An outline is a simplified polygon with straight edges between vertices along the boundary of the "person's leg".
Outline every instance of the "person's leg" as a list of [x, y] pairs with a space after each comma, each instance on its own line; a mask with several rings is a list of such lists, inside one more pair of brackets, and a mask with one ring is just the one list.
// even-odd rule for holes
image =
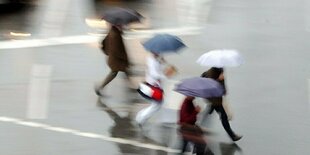
[[219, 114], [221, 119], [222, 124], [224, 128], [230, 137], [234, 137], [235, 135], [230, 126], [227, 115], [223, 107], [224, 106], [216, 106], [215, 109]]
[[106, 77], [105, 79], [100, 86], [99, 89], [102, 89], [116, 77], [118, 73], [118, 71], [110, 71], [110, 72]]
[[208, 114], [212, 114], [215, 109], [215, 106], [211, 105], [210, 106], [210, 107], [208, 111]]
[[205, 155], [206, 145], [206, 144], [195, 143], [194, 148], [195, 146], [196, 151], [196, 155]]
[[186, 152], [187, 147], [188, 143], [188, 141], [183, 138], [182, 143], [182, 153]]
[[98, 96], [102, 96], [102, 94], [100, 92], [101, 88], [102, 89], [116, 77], [118, 73], [118, 71], [110, 71], [110, 72], [106, 77], [105, 79], [100, 86], [95, 88], [96, 93]]
[[240, 139], [242, 137], [237, 135], [232, 131], [232, 130], [229, 123], [227, 115], [222, 105], [218, 106], [216, 106], [215, 109], [220, 115], [222, 124], [224, 128], [227, 133], [231, 138], [231, 139], [235, 141]]
[[137, 113], [136, 120], [138, 123], [139, 124], [143, 124], [156, 112], [160, 109], [161, 105], [161, 103], [155, 101], [151, 101], [151, 105], [148, 107], [144, 109]]
[[208, 119], [210, 114], [212, 114], [213, 110], [214, 112], [214, 107], [211, 105], [207, 105], [207, 109], [206, 107], [205, 109], [202, 113], [202, 117], [200, 122], [201, 126], [205, 126], [203, 127], [207, 126], [207, 125], [210, 121], [210, 119]]
[[134, 84], [136, 83], [132, 80], [132, 74], [130, 70], [129, 69], [124, 72], [126, 76], [126, 79], [128, 83], [128, 87], [132, 89], [136, 89], [138, 87]]

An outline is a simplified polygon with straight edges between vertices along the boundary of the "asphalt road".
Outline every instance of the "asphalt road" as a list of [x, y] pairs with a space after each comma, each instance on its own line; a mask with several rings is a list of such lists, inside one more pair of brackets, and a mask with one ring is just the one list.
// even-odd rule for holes
[[[180, 36], [188, 47], [179, 54], [167, 55], [167, 60], [178, 67], [179, 73], [173, 80], [200, 75], [205, 69], [194, 62], [204, 52], [218, 48], [238, 49], [245, 59], [245, 63], [239, 67], [225, 69], [226, 80], [228, 89], [228, 100], [235, 116], [231, 123], [233, 129], [245, 137], [234, 145], [224, 131], [216, 114], [212, 114], [212, 119], [207, 126], [212, 133], [206, 137], [213, 152], [220, 155], [244, 154], [249, 155], [275, 155], [308, 154], [310, 139], [308, 132], [310, 128], [309, 110], [310, 66], [308, 19], [307, 14], [309, 5], [304, 1], [273, 0], [253, 1], [240, 0], [236, 1], [220, 0], [207, 1], [199, 0], [193, 1], [173, 1], [166, 5], [160, 5], [164, 1], [133, 1], [121, 2], [99, 1], [93, 3], [65, 1], [70, 7], [62, 6], [58, 13], [67, 18], [45, 18], [37, 15], [49, 7], [52, 14], [59, 3], [54, 2], [51, 7], [47, 1], [34, 5], [30, 5], [32, 9], [24, 9], [17, 11], [1, 13], [0, 24], [1, 39], [0, 46], [0, 104], [0, 154], [12, 155], [55, 154], [75, 155], [102, 154], [176, 154], [179, 141], [175, 124], [162, 124], [163, 117], [173, 118], [175, 111], [168, 112], [165, 108], [150, 120], [143, 133], [132, 120], [138, 110], [148, 105], [138, 94], [127, 89], [124, 78], [120, 76], [105, 89], [106, 97], [98, 99], [93, 90], [94, 85], [101, 80], [108, 72], [104, 56], [97, 46], [98, 39], [75, 41], [79, 36], [88, 36], [88, 32], [99, 33], [105, 31], [85, 25], [85, 18], [97, 18], [105, 7], [112, 5], [130, 6], [146, 14], [151, 22], [145, 30], [128, 31], [125, 35], [126, 44], [135, 65], [133, 69], [137, 71], [135, 77], [138, 81], [143, 79], [144, 59], [147, 52], [138, 44], [155, 32], [161, 32], [167, 29]], [[26, 114], [29, 107], [30, 85], [32, 80], [31, 69], [36, 63], [52, 66], [51, 76], [44, 79], [49, 82], [47, 119], [29, 119]], [[20, 48], [8, 48], [8, 43], [15, 45], [11, 39], [23, 40], [17, 44], [26, 46]], [[11, 31], [33, 34], [27, 37], [18, 37], [10, 35]], [[199, 27], [199, 31], [184, 32], [180, 28]], [[66, 36], [72, 36], [72, 43], [66, 43], [61, 39]], [[194, 12], [203, 6], [209, 10]], [[38, 39], [42, 42], [29, 42], [28, 39]], [[50, 28], [48, 22], [57, 22]]]

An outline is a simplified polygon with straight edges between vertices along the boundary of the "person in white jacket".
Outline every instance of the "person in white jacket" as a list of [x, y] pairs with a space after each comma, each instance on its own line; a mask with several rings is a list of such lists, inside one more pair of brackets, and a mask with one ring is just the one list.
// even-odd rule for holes
[[[162, 88], [162, 80], [166, 79], [168, 77], [174, 73], [170, 72], [166, 72], [166, 62], [162, 56], [158, 54], [154, 53], [153, 52], [151, 56], [147, 58], [147, 63], [146, 82], [149, 83], [151, 85]], [[152, 100], [150, 106], [138, 112], [136, 116], [136, 120], [140, 127], [155, 113], [161, 108], [161, 104], [163, 103], [156, 101]], [[175, 70], [174, 67], [173, 70]]]

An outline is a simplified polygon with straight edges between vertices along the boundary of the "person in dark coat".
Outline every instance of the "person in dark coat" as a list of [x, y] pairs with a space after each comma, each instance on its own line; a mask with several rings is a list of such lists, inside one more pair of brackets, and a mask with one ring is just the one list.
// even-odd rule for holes
[[[233, 141], [237, 141], [241, 139], [242, 137], [242, 136], [235, 134], [232, 130], [229, 123], [227, 114], [224, 109], [222, 102], [223, 102], [223, 97], [213, 97], [211, 98], [207, 98], [207, 99], [211, 104], [210, 103], [210, 108], [208, 114], [212, 114], [212, 113], [215, 109], [220, 116], [222, 124], [225, 130], [230, 137]], [[207, 71], [202, 74], [201, 77], [210, 78], [211, 78], [217, 81], [223, 85], [225, 92], [226, 95], [226, 90], [224, 78], [224, 72], [223, 68], [218, 68], [212, 67]]]
[[111, 70], [110, 72], [100, 86], [96, 88], [96, 93], [98, 96], [102, 96], [101, 92], [99, 91], [102, 89], [116, 77], [119, 71], [124, 72], [126, 75], [129, 82], [129, 68], [130, 64], [128, 58], [125, 46], [123, 42], [122, 35], [122, 26], [116, 25], [112, 25], [110, 30], [106, 37], [105, 37], [101, 43], [101, 48], [103, 52], [107, 55], [107, 63], [109, 67]]
[[198, 106], [194, 106], [193, 101], [196, 97], [187, 96], [183, 102], [180, 111], [180, 117], [179, 122], [180, 128], [179, 130], [181, 134], [183, 140], [182, 141], [182, 152], [183, 154], [186, 150], [188, 143], [190, 142], [194, 143], [196, 154], [199, 155], [212, 154], [212, 152], [208, 149], [207, 148], [207, 144], [205, 140], [204, 141], [203, 133], [202, 129], [198, 126], [196, 124], [197, 119], [197, 115], [200, 111], [200, 107]]

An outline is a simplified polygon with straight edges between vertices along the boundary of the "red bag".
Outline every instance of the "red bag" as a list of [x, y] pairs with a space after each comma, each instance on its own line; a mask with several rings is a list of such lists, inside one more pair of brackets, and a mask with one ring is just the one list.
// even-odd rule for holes
[[142, 82], [144, 83], [140, 83], [139, 87], [137, 91], [138, 91], [140, 95], [147, 99], [152, 100], [159, 102], [161, 102], [163, 99], [163, 90], [159, 87], [154, 86], [146, 82]]

